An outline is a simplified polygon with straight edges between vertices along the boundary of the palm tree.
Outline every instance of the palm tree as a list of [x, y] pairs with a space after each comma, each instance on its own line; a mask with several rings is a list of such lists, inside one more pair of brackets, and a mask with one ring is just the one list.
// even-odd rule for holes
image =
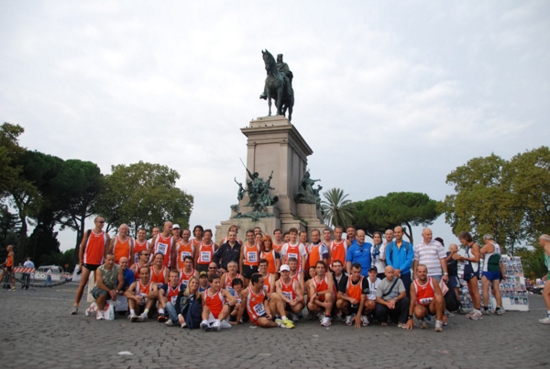
[[341, 189], [333, 188], [323, 193], [325, 200], [322, 201], [322, 209], [324, 212], [324, 220], [328, 225], [345, 227], [353, 222], [353, 208], [351, 200], [347, 199], [348, 195]]

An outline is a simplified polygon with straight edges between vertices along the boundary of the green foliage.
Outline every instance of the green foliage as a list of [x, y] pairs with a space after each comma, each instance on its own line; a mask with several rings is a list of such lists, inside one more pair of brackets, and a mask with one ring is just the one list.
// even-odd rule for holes
[[18, 234], [20, 226], [20, 222], [17, 215], [11, 213], [6, 205], [0, 205], [0, 245], [13, 245], [17, 244], [18, 240]]
[[341, 189], [333, 188], [323, 193], [324, 201], [323, 199], [321, 207], [324, 212], [324, 222], [334, 227], [339, 226], [345, 227], [353, 222], [353, 207], [351, 204], [351, 200], [347, 199], [348, 195]]
[[433, 223], [440, 214], [436, 201], [431, 199], [428, 195], [422, 193], [404, 192], [396, 192], [360, 202], [354, 203], [355, 207], [354, 215], [356, 228], [365, 230], [366, 234], [372, 237], [373, 233], [376, 231], [384, 232], [385, 230], [399, 225], [404, 227], [405, 234], [413, 243], [412, 227], [420, 225], [427, 226]]
[[180, 178], [179, 174], [174, 170], [159, 164], [145, 163], [141, 161], [137, 164], [112, 166], [112, 173], [105, 178], [106, 188], [102, 195], [98, 209], [99, 213], [103, 215], [109, 223], [109, 228], [126, 222], [136, 235], [138, 227], [150, 228], [161, 225], [168, 220], [178, 224], [182, 227], [188, 227], [189, 218], [193, 204], [193, 197], [176, 187], [176, 180]]
[[6, 191], [14, 186], [18, 180], [21, 167], [16, 164], [20, 154], [25, 150], [19, 146], [18, 139], [20, 135], [24, 132], [24, 129], [18, 125], [14, 125], [9, 123], [4, 123], [0, 128], [0, 194], [2, 197], [6, 196]]
[[469, 231], [479, 240], [486, 233], [493, 234], [497, 242], [506, 250], [507, 247], [513, 255], [515, 245], [523, 241], [531, 240], [541, 234], [549, 231], [550, 201], [550, 152], [547, 146], [535, 150], [517, 155], [509, 161], [503, 159], [493, 154], [487, 157], [473, 158], [464, 165], [457, 168], [448, 175], [446, 183], [454, 185], [455, 194], [446, 196], [439, 209], [445, 213], [446, 222], [452, 226], [454, 232]]
[[515, 255], [521, 257], [521, 259], [525, 277], [532, 280], [543, 277], [548, 272], [544, 260], [544, 249], [537, 245], [534, 250], [530, 250], [526, 248], [518, 248]]

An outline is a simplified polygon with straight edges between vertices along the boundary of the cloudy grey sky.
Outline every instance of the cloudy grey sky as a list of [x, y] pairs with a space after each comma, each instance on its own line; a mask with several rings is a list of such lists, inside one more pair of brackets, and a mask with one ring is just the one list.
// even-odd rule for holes
[[[419, 1], [411, 2], [389, 1], [300, 1], [268, 3], [253, 1], [214, 2], [146, 1], [1, 1], [0, 8], [0, 120], [24, 126], [21, 145], [66, 159], [74, 158], [96, 162], [106, 174], [113, 164], [131, 164], [140, 160], [167, 165], [181, 173], [178, 185], [196, 197], [190, 225], [199, 224], [212, 228], [229, 217], [229, 205], [235, 203], [236, 187], [232, 178], [245, 179], [239, 158], [246, 158], [245, 136], [239, 131], [253, 119], [267, 114], [267, 102], [258, 99], [265, 77], [261, 49], [283, 54], [293, 73], [296, 101], [293, 122], [314, 151], [308, 162], [313, 177], [322, 179], [323, 188], [342, 187], [355, 202], [396, 191], [418, 191], [440, 200], [453, 189], [444, 183], [447, 173], [474, 157], [495, 154], [508, 158], [517, 153], [548, 144], [550, 102], [549, 68], [550, 2], [538, 1]], [[452, 241], [452, 233], [441, 217], [434, 226], [434, 233]], [[61, 234], [62, 250], [74, 246], [74, 235]]]

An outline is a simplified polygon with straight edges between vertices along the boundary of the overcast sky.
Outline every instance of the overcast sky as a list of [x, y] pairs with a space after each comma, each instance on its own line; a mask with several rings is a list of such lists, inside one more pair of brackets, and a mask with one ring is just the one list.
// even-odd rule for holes
[[[267, 103], [257, 98], [263, 90], [265, 74], [261, 51], [266, 48], [274, 55], [282, 53], [294, 74], [295, 108], [292, 121], [314, 151], [308, 166], [325, 190], [335, 187], [344, 189], [355, 202], [397, 191], [423, 192], [440, 201], [453, 189], [444, 183], [447, 174], [473, 157], [496, 154], [505, 158], [548, 144], [550, 105], [550, 1], [417, 1], [413, 2], [379, 1], [279, 1], [272, 3], [253, 1], [212, 2], [150, 1], [0, 1], [0, 120], [24, 126], [25, 131], [20, 141], [24, 147], [68, 159], [95, 161], [106, 175], [113, 165], [146, 161], [170, 166], [181, 174], [178, 185], [196, 198], [190, 223], [212, 228], [228, 218], [237, 193], [233, 177], [243, 181], [245, 173], [238, 158], [246, 159], [246, 137], [239, 131], [253, 119], [267, 115]], [[434, 234], [454, 242], [453, 234], [441, 216], [434, 226]], [[74, 234], [66, 232], [59, 237], [64, 250], [74, 246]], [[420, 240], [420, 230], [415, 231], [416, 240]]]

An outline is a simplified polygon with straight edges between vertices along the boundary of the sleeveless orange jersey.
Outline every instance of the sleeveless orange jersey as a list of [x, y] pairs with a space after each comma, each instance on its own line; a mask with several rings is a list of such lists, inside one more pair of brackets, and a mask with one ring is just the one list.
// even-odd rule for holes
[[[147, 285], [143, 285], [141, 282], [141, 280], [137, 280], [136, 285], [136, 290], [135, 292], [136, 296], [146, 296], [150, 293], [151, 287], [151, 283], [153, 283], [150, 279], [149, 283]], [[145, 301], [142, 301], [142, 303], [143, 305]]]
[[335, 241], [333, 241], [330, 248], [331, 256], [331, 262], [334, 262], [334, 260], [339, 260], [345, 267], [345, 261], [347, 249], [346, 241], [342, 239], [342, 241], [338, 243]]
[[309, 252], [308, 257], [309, 262], [309, 266], [315, 267], [315, 265], [321, 258], [320, 251], [320, 247], [324, 243], [320, 242], [316, 245], [312, 244], [314, 243], [309, 244], [307, 248]]
[[[165, 238], [159, 233], [155, 241], [154, 250], [153, 254], [160, 253], [164, 255], [163, 264], [166, 267], [171, 267], [171, 262], [172, 240], [172, 236]], [[154, 254], [153, 256], [154, 259]]]
[[139, 253], [144, 250], [147, 250], [147, 241], [142, 242], [144, 243], [139, 243], [138, 240], [135, 240], [134, 243], [134, 259], [133, 263], [138, 263], [139, 259]]
[[421, 285], [415, 278], [414, 282], [414, 286], [416, 293], [416, 305], [428, 306], [432, 302], [435, 297], [435, 290], [433, 286], [433, 281], [431, 277], [428, 277], [427, 283], [425, 285]]
[[196, 274], [196, 270], [194, 269], [193, 268], [190, 274], [186, 274], [185, 271], [185, 269], [181, 269], [179, 283], [185, 288], [187, 287], [188, 283], [192, 276], [193, 276]]
[[252, 287], [248, 287], [248, 294], [246, 302], [246, 307], [250, 321], [257, 325], [258, 323], [258, 319], [266, 314], [264, 304], [265, 296], [265, 292], [263, 289], [257, 294], [252, 291]]
[[[326, 273], [325, 274], [325, 275], [320, 282], [318, 280], [317, 282], [317, 277], [314, 277], [312, 280], [314, 284], [315, 291], [319, 292], [320, 291], [324, 291], [328, 290], [328, 279]], [[321, 295], [317, 297], [320, 301], [324, 301], [325, 297], [324, 295]], [[335, 291], [331, 292], [334, 293], [334, 292]]]
[[131, 241], [130, 237], [127, 237], [126, 241], [122, 242], [118, 236], [116, 236], [114, 241], [113, 242], [113, 252], [115, 256], [115, 263], [118, 264], [121, 257], [127, 257], [130, 262], [131, 259], [131, 254], [130, 256], [131, 246]]
[[264, 293], [265, 291], [268, 295], [270, 294], [272, 290], [271, 281], [271, 275], [269, 272], [264, 278], [264, 287], [263, 285]]
[[140, 277], [139, 272], [140, 268], [144, 266], [148, 267], [148, 264], [143, 265], [139, 265], [139, 263], [134, 263], [136, 264], [133, 264], [132, 268], [135, 274], [135, 280], [139, 280]]
[[285, 264], [288, 264], [288, 260], [293, 257], [297, 259], [298, 263], [298, 269], [301, 270], [302, 265], [301, 261], [302, 259], [302, 255], [300, 255], [300, 245], [302, 244], [298, 243], [297, 245], [291, 245], [289, 242], [287, 247], [286, 252]]
[[221, 290], [216, 293], [212, 296], [210, 293], [210, 288], [204, 292], [205, 305], [209, 308], [212, 315], [217, 319], [222, 310], [225, 303], [225, 300], [222, 294]]
[[276, 263], [275, 250], [273, 250], [266, 252], [262, 251], [260, 254], [260, 259], [266, 259], [268, 262], [268, 270], [267, 268], [268, 273], [275, 273], [277, 272]]
[[247, 266], [258, 266], [259, 262], [259, 247], [256, 243], [254, 246], [250, 246], [246, 244], [242, 247], [244, 247], [243, 254], [244, 252], [244, 259], [243, 264]]
[[159, 285], [165, 284], [167, 283], [165, 275], [166, 271], [166, 267], [164, 265], [158, 273], [155, 271], [155, 267], [152, 266], [150, 269], [151, 276], [151, 280]]
[[355, 285], [352, 281], [352, 277], [348, 276], [347, 284], [346, 289], [346, 295], [349, 297], [353, 298], [358, 301], [361, 301], [362, 289], [363, 276], [361, 276], [359, 280]]
[[200, 245], [198, 252], [197, 264], [206, 265], [213, 261], [214, 249], [214, 244], [213, 241], [210, 245], [206, 245], [202, 243]]
[[12, 255], [13, 255], [12, 253], [8, 253], [8, 255], [6, 259], [6, 267], [12, 267], [13, 265], [13, 260]]
[[107, 234], [103, 231], [97, 235], [92, 229], [88, 238], [84, 252], [83, 259], [83, 264], [96, 265], [102, 265], [107, 241]]
[[180, 270], [184, 269], [184, 257], [189, 256], [193, 258], [195, 249], [192, 241], [188, 241], [190, 242], [186, 244], [185, 245], [181, 239], [176, 245], [177, 245], [177, 259], [178, 265]]
[[274, 243], [273, 244], [273, 248], [277, 253], [281, 253], [282, 248], [284, 244], [284, 242], [278, 245]]
[[191, 239], [191, 240], [195, 249], [201, 248], [200, 247], [201, 243], [202, 245], [202, 240], [200, 240], [200, 241], [195, 238]]
[[278, 281], [282, 292], [285, 297], [292, 301], [292, 300], [296, 299], [297, 295], [295, 289], [295, 280], [291, 278], [290, 283], [288, 285], [283, 282], [282, 278]]
[[225, 280], [224, 284], [225, 284], [222, 288], [226, 289], [227, 290], [233, 295], [234, 288], [233, 290], [232, 283], [233, 279], [237, 278], [241, 278], [239, 279], [243, 280], [243, 278], [238, 272], [234, 278], [233, 277], [232, 279], [228, 272], [225, 275]]
[[169, 285], [166, 291], [166, 295], [167, 301], [171, 302], [173, 305], [174, 303], [175, 305], [178, 294], [179, 294], [181, 285], [179, 283], [175, 288]]

